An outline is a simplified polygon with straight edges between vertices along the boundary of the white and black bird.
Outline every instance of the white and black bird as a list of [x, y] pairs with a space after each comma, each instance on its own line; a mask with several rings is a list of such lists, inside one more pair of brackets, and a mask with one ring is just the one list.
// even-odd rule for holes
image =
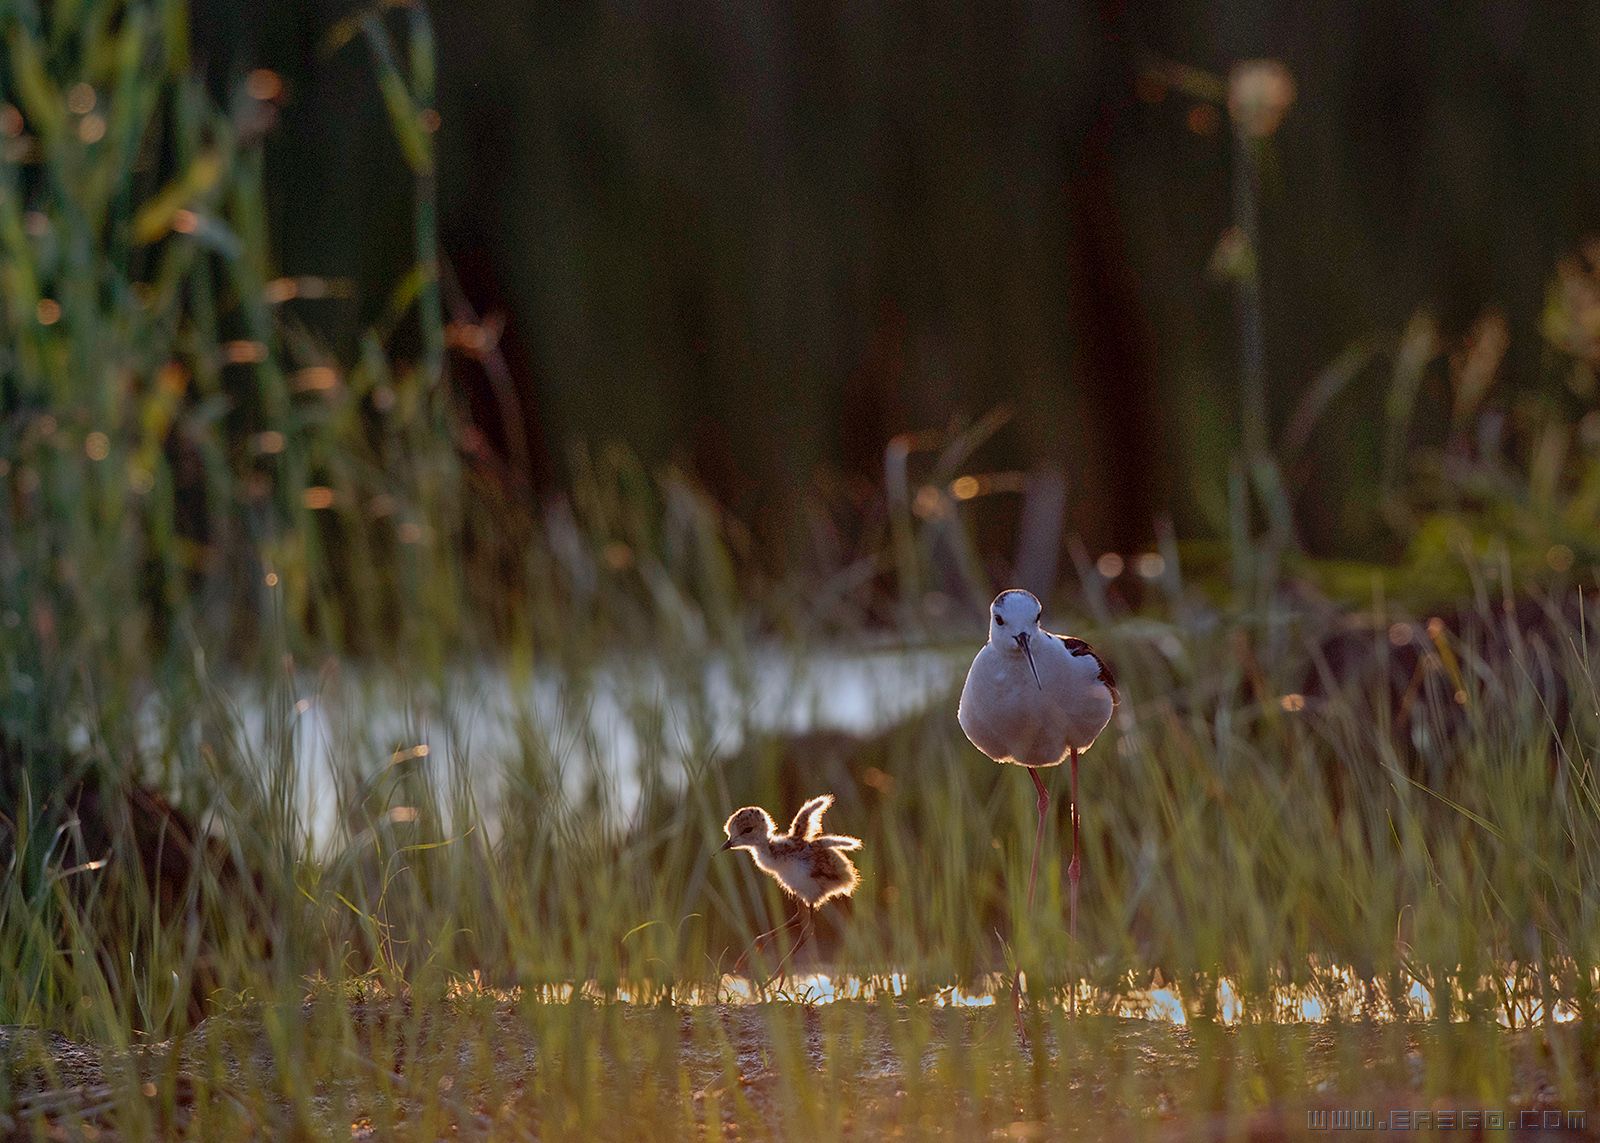
[[1027, 767], [1038, 792], [1038, 821], [1029, 881], [1028, 904], [1031, 911], [1049, 793], [1038, 771], [1070, 759], [1073, 856], [1069, 866], [1070, 930], [1075, 935], [1080, 864], [1079, 849], [1078, 754], [1089, 747], [1108, 723], [1119, 698], [1112, 671], [1085, 641], [1041, 629], [1042, 605], [1031, 592], [1013, 588], [998, 595], [990, 607], [989, 639], [972, 662], [958, 705], [958, 721], [970, 741], [994, 761]]

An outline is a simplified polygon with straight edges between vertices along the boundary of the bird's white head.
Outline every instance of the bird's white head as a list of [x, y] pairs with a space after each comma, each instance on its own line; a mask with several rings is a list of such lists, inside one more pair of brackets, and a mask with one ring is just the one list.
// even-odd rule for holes
[[775, 826], [771, 818], [763, 808], [751, 806], [738, 809], [727, 821], [724, 828], [729, 840], [720, 849], [754, 848], [768, 841], [774, 832]]
[[990, 607], [990, 621], [989, 642], [1000, 650], [1025, 655], [1036, 682], [1043, 689], [1034, 662], [1032, 644], [1041, 637], [1040, 621], [1042, 617], [1042, 605], [1032, 593], [1022, 589], [1010, 589], [997, 596]]

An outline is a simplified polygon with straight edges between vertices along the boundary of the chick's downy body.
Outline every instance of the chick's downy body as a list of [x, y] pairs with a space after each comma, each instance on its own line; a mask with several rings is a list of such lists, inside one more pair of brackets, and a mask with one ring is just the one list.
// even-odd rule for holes
[[861, 848], [859, 838], [822, 833], [821, 817], [834, 800], [831, 795], [822, 795], [807, 802], [799, 811], [787, 833], [777, 833], [771, 818], [761, 807], [745, 807], [733, 813], [724, 827], [729, 839], [723, 849], [740, 848], [749, 850], [758, 868], [774, 878], [786, 892], [813, 908], [835, 897], [851, 895], [859, 883], [859, 871], [843, 851]]
[[779, 836], [764, 847], [752, 847], [752, 854], [758, 867], [775, 878], [786, 891], [798, 899], [815, 907], [834, 897], [851, 895], [859, 883], [859, 874], [853, 862], [837, 849], [797, 839]]

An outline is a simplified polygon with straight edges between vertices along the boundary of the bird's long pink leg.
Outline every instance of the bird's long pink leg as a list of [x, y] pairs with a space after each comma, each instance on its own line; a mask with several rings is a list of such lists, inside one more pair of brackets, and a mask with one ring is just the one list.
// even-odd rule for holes
[[[1027, 906], [1031, 914], [1034, 901], [1039, 855], [1045, 823], [1045, 816], [1049, 807], [1049, 792], [1037, 769], [1029, 766], [1028, 771], [1037, 790], [1037, 825], [1030, 871]], [[1013, 981], [1013, 1006], [1019, 1040], [1025, 1048], [1029, 1046], [1030, 1040], [1022, 1017], [1021, 971], [1020, 966]]]
[[804, 910], [802, 906], [797, 907], [794, 914], [781, 924], [757, 936], [741, 955], [735, 963], [733, 971], [737, 973], [741, 971], [746, 959], [753, 953], [759, 955], [767, 940], [781, 932], [791, 927], [802, 919]]
[[798, 938], [794, 944], [780, 960], [773, 973], [761, 987], [763, 991], [771, 985], [774, 980], [778, 979], [786, 964], [806, 941], [813, 931], [814, 923], [814, 909], [809, 906], [805, 906], [805, 923]]
[[1045, 825], [1045, 816], [1049, 806], [1049, 793], [1036, 768], [1027, 767], [1038, 792], [1037, 805], [1037, 826], [1031, 866], [1027, 903], [1030, 913], [1033, 906], [1040, 848]]
[[1075, 939], [1080, 877], [1081, 871], [1079, 852], [1079, 826], [1080, 820], [1078, 794], [1078, 751], [1075, 747], [1071, 752], [1071, 814], [1073, 834], [1073, 855], [1068, 868], [1069, 890], [1069, 935]]

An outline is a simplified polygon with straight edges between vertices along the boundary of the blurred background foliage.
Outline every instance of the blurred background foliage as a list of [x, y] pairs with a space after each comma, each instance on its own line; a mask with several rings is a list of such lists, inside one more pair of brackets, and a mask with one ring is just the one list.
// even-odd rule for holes
[[[1600, 208], [1599, 15], [1587, 5], [1463, 4], [1082, 3], [842, 8], [559, 5], [460, 0], [434, 9], [440, 48], [439, 195], [444, 252], [461, 289], [457, 312], [491, 318], [505, 378], [459, 371], [470, 414], [515, 501], [570, 479], [569, 440], [625, 441], [649, 469], [669, 460], [698, 474], [722, 503], [763, 530], [830, 473], [877, 482], [886, 440], [1005, 405], [1017, 413], [981, 456], [988, 466], [1065, 473], [1070, 530], [1124, 553], [1148, 544], [1152, 518], [1170, 510], [1184, 538], [1224, 531], [1230, 460], [1241, 450], [1241, 379], [1252, 369], [1233, 279], [1255, 280], [1266, 441], [1297, 445], [1286, 478], [1303, 548], [1317, 555], [1398, 554], [1408, 537], [1381, 513], [1398, 366], [1416, 370], [1400, 400], [1417, 405], [1407, 446], [1444, 446], [1465, 411], [1451, 388], [1452, 360], [1488, 329], [1505, 342], [1477, 383], [1512, 418], [1577, 417], [1593, 403], [1590, 369], [1573, 372], [1570, 342], [1547, 335], [1558, 266], [1579, 255]], [[348, 5], [205, 0], [196, 7], [197, 54], [219, 81], [251, 61], [285, 78], [283, 122], [266, 145], [276, 254], [285, 272], [351, 279], [358, 287], [323, 327], [347, 352], [411, 259], [407, 181], [364, 55], [318, 50]], [[1223, 85], [1237, 63], [1259, 57], [1283, 62], [1295, 101], [1278, 129], [1237, 146]], [[1402, 334], [1420, 311], [1434, 336], [1420, 363], [1399, 360]], [[1010, 545], [1010, 508], [988, 512], [986, 547]], [[1240, 167], [1251, 167], [1256, 219], [1240, 217]]]
[[[465, 633], [533, 657], [634, 637], [694, 649], [748, 630], [829, 630], [952, 617], [1006, 579], [1049, 592], [1072, 572], [1091, 614], [1141, 607], [1168, 565], [1249, 605], [1286, 570], [1339, 599], [1364, 599], [1378, 582], [1421, 606], [1470, 590], [1467, 562], [1505, 557], [1522, 581], [1586, 574], [1600, 523], [1599, 279], [1596, 14], [1536, 5], [1055, 4], [1003, 9], [537, 8], [489, 0], [444, 5], [156, 0], [42, 5], [12, 0], [3, 12], [5, 303], [6, 625], [17, 675], [125, 712], [133, 702], [88, 686], [85, 664], [126, 663], [107, 677], [143, 679], [150, 645], [175, 679], [196, 649], [272, 657], [318, 645], [438, 663]], [[22, 711], [62, 709], [16, 691]]]
[[[257, 68], [206, 88], [195, 68], [187, 5], [164, 0], [126, 5], [5, 5], [0, 203], [5, 335], [0, 364], [0, 466], [7, 482], [0, 508], [0, 626], [4, 629], [6, 741], [62, 743], [67, 726], [103, 728], [119, 754], [129, 750], [137, 708], [152, 687], [181, 711], [206, 653], [273, 659], [312, 640], [323, 647], [368, 649], [382, 632], [387, 650], [439, 658], [455, 604], [449, 591], [418, 589], [449, 580], [460, 479], [441, 390], [443, 352], [433, 251], [431, 142], [425, 130], [399, 130], [431, 102], [432, 40], [420, 9], [392, 28], [371, 12], [323, 40], [328, 53], [365, 51], [390, 107], [411, 173], [397, 205], [416, 235], [412, 270], [396, 277], [381, 313], [342, 354], [322, 337], [316, 307], [353, 289], [335, 278], [283, 276], [270, 245], [263, 141], [274, 129], [284, 91], [276, 74]], [[407, 355], [387, 343], [408, 320], [415, 348]]]

